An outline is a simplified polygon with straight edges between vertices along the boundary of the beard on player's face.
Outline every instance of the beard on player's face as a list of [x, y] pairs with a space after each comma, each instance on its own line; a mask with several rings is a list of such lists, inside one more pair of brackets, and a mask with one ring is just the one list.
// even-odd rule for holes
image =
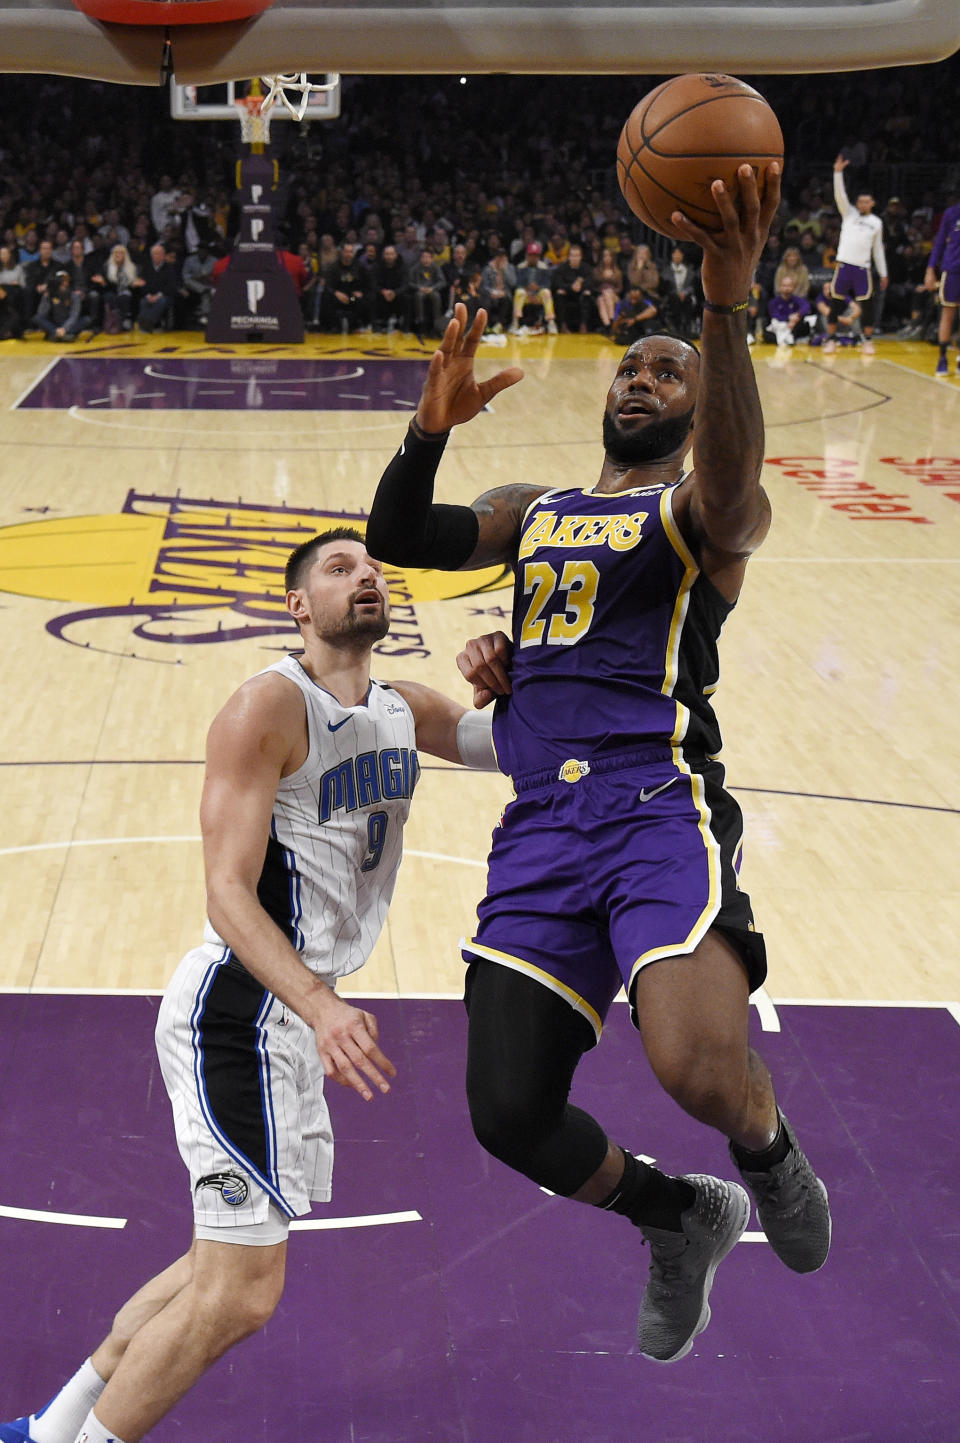
[[630, 466], [665, 459], [682, 448], [690, 433], [695, 409], [691, 407], [688, 411], [679, 416], [653, 420], [635, 430], [625, 431], [620, 428], [614, 416], [605, 410], [603, 420], [603, 442], [606, 454], [615, 463]]
[[347, 613], [342, 618], [338, 626], [331, 627], [324, 637], [328, 644], [348, 647], [375, 643], [381, 640], [388, 634], [390, 622], [386, 608], [378, 612], [358, 612], [352, 604]]
[[312, 619], [312, 630], [321, 641], [332, 648], [349, 650], [362, 649], [381, 640], [388, 634], [390, 624], [389, 609], [385, 606], [381, 609], [359, 611], [351, 600], [345, 612], [320, 606]]

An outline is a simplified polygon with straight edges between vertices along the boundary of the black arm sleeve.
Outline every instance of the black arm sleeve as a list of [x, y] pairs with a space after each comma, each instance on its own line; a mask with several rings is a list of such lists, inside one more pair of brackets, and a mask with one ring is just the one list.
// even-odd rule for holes
[[371, 556], [391, 564], [456, 570], [474, 553], [479, 537], [479, 519], [469, 506], [435, 504], [432, 499], [435, 476], [446, 444], [447, 434], [435, 437], [419, 435], [410, 427], [400, 449], [388, 465], [380, 480], [367, 524], [366, 543]]

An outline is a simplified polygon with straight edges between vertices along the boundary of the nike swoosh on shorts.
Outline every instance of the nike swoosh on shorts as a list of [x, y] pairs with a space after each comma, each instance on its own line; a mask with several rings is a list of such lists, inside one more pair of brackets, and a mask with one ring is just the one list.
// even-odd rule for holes
[[645, 789], [641, 789], [639, 793], [639, 801], [643, 803], [648, 801], [661, 792], [665, 790], [679, 779], [675, 776], [660, 786], [649, 791]]

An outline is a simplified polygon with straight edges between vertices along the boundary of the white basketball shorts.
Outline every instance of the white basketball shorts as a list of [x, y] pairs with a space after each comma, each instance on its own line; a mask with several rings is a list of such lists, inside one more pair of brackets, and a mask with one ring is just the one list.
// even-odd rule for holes
[[190, 1177], [197, 1228], [244, 1228], [267, 1222], [271, 1204], [287, 1220], [309, 1212], [312, 1201], [330, 1201], [334, 1151], [331, 1124], [323, 1092], [324, 1075], [312, 1029], [282, 1004], [235, 961], [229, 949], [205, 944], [185, 956], [166, 990], [158, 1015], [156, 1042], [161, 1069], [173, 1109], [177, 1143]]

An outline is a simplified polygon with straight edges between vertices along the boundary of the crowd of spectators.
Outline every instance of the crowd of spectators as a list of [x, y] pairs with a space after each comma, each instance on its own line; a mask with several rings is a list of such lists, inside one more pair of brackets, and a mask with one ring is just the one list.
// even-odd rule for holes
[[[698, 251], [651, 234], [629, 214], [616, 186], [613, 159], [619, 126], [648, 83], [626, 77], [418, 77], [346, 79], [340, 119], [309, 125], [275, 124], [271, 139], [282, 177], [275, 199], [278, 251], [298, 287], [307, 327], [335, 333], [372, 329], [436, 336], [456, 302], [488, 309], [490, 333], [600, 332], [621, 343], [655, 329], [694, 338], [700, 319]], [[64, 342], [83, 332], [204, 326], [215, 282], [233, 243], [236, 224], [233, 178], [240, 128], [228, 122], [198, 125], [172, 122], [164, 93], [69, 79], [0, 76], [7, 121], [0, 143], [0, 339], [35, 331]], [[832, 273], [840, 221], [833, 203], [830, 166], [840, 144], [849, 155], [848, 188], [878, 189], [872, 176], [926, 169], [912, 194], [877, 194], [890, 276], [878, 329], [922, 336], [935, 321], [936, 301], [922, 283], [939, 215], [957, 193], [958, 168], [942, 152], [942, 115], [951, 107], [960, 76], [956, 58], [941, 65], [852, 75], [764, 77], [754, 81], [775, 107], [785, 132], [787, 159], [783, 200], [750, 297], [753, 339], [815, 340], [823, 327], [824, 289]], [[840, 328], [856, 338], [856, 306], [851, 307]], [[942, 159], [939, 183], [929, 184], [929, 160]]]

